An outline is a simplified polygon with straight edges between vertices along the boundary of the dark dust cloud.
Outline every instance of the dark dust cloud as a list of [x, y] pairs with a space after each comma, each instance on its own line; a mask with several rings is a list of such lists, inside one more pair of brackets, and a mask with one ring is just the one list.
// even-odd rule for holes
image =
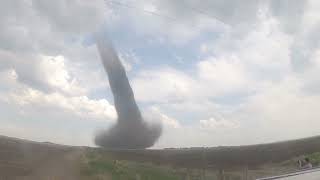
[[97, 47], [101, 57], [102, 62], [107, 73], [108, 74], [109, 82], [114, 98], [114, 102], [118, 117], [117, 124], [105, 131], [101, 131], [96, 135], [95, 140], [96, 145], [107, 148], [116, 149], [144, 149], [153, 146], [160, 136], [162, 132], [162, 126], [159, 124], [147, 123], [143, 118], [135, 100], [134, 94], [127, 77], [125, 69], [120, 60], [110, 41], [101, 35], [97, 35], [96, 38]]

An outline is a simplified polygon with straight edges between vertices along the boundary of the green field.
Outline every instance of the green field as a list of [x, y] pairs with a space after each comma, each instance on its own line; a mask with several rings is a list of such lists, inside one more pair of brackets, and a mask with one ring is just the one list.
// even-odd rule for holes
[[108, 177], [113, 179], [111, 180], [137, 180], [135, 179], [144, 180], [179, 180], [180, 178], [173, 170], [167, 167], [155, 166], [151, 164], [116, 160], [104, 153], [99, 153], [94, 151], [90, 151], [86, 153], [85, 158], [83, 162], [81, 171], [82, 175], [93, 179], [106, 178]]
[[[104, 151], [90, 150], [86, 152], [86, 154], [82, 162], [81, 175], [87, 179], [101, 179], [124, 180], [192, 180], [219, 179], [219, 175], [221, 175], [221, 171], [214, 169], [205, 169], [207, 170], [199, 169], [173, 168], [169, 166], [164, 166], [147, 163], [119, 160], [117, 160], [110, 154]], [[297, 170], [297, 160], [306, 157], [308, 157], [315, 166], [320, 165], [320, 152], [318, 152], [295, 158], [278, 163], [273, 163], [264, 165], [251, 169], [247, 169], [244, 167], [233, 169], [223, 169], [223, 176], [228, 180], [242, 180], [246, 179], [251, 180], [260, 177], [264, 177], [283, 174]]]
[[0, 136], [0, 179], [50, 180], [55, 179], [78, 180], [217, 180], [221, 179], [228, 180], [253, 180], [257, 178], [265, 177], [284, 174], [298, 170], [298, 160], [308, 157], [314, 166], [320, 165], [320, 158], [319, 137], [293, 141], [261, 145], [232, 147], [168, 149], [154, 150], [108, 150], [101, 148], [79, 147], [66, 146], [49, 143], [41, 143]]

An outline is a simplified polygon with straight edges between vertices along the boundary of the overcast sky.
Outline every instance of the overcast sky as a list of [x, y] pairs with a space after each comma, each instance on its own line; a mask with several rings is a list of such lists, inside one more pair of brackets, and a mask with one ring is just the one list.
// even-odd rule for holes
[[146, 119], [163, 122], [164, 128], [163, 134], [155, 148], [170, 147], [212, 146], [262, 143], [311, 136], [320, 134], [320, 0], [139, 0], [1, 0], [0, 5], [0, 134], [39, 141], [46, 141], [74, 145], [93, 145], [93, 136], [98, 129], [110, 127], [116, 121], [117, 117], [113, 104], [113, 99], [108, 83], [108, 79], [101, 64], [92, 34], [102, 27], [113, 42], [125, 66], [139, 105]]

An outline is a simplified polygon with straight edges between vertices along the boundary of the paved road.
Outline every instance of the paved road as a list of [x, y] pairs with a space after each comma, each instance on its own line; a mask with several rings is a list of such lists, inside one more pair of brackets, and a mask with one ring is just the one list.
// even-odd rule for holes
[[320, 180], [320, 169], [318, 168], [316, 169], [315, 169], [304, 171], [299, 172], [285, 175], [281, 176], [266, 178], [258, 179], [261, 180]]
[[308, 173], [295, 176], [283, 178], [279, 179], [281, 180], [319, 180], [320, 178], [320, 171], [316, 171], [314, 172]]

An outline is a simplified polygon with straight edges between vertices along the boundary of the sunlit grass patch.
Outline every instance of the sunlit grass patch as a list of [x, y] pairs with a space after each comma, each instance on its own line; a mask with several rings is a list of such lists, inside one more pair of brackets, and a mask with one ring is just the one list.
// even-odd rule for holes
[[178, 180], [179, 178], [175, 173], [168, 168], [157, 166], [150, 164], [134, 162], [116, 160], [111, 157], [108, 154], [91, 151], [86, 154], [81, 171], [83, 175], [89, 177], [94, 178], [106, 176], [111, 176], [113, 180], [137, 180], [135, 179], [144, 180], [162, 180], [164, 179], [169, 180]]
[[317, 153], [310, 154], [306, 156], [310, 159], [310, 161], [313, 165], [314, 166], [319, 166], [320, 164], [320, 152], [315, 152]]

